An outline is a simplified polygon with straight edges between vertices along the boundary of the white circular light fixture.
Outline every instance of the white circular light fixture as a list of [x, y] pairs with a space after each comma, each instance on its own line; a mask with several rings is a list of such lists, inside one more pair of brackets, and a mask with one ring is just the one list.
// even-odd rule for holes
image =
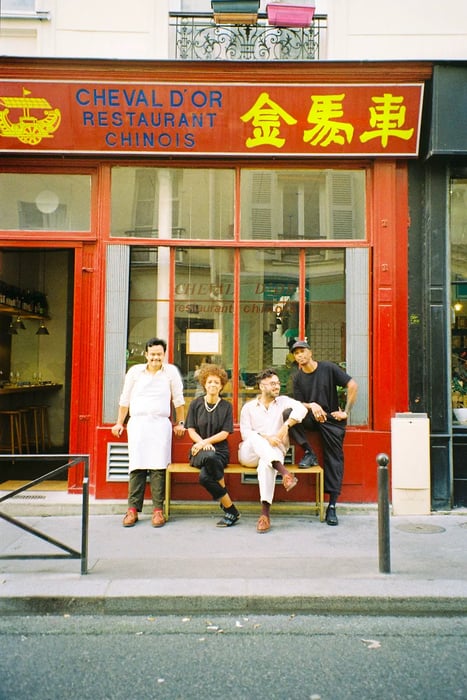
[[50, 214], [54, 212], [57, 208], [59, 204], [59, 199], [58, 195], [54, 192], [49, 190], [42, 190], [37, 196], [35, 200], [36, 205], [39, 210], [40, 211], [45, 214]]

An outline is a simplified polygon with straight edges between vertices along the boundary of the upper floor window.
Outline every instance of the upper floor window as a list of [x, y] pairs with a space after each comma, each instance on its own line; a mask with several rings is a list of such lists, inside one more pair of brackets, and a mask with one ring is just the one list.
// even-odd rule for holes
[[2, 0], [1, 7], [1, 13], [4, 14], [9, 13], [28, 14], [35, 13], [36, 6], [36, 0]]

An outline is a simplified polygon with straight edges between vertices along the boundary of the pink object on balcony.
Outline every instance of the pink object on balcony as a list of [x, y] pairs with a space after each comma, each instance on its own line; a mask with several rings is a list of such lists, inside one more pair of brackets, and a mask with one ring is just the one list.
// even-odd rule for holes
[[285, 27], [309, 27], [312, 21], [315, 10], [315, 7], [302, 5], [278, 4], [268, 4], [267, 9], [268, 23], [274, 26]]

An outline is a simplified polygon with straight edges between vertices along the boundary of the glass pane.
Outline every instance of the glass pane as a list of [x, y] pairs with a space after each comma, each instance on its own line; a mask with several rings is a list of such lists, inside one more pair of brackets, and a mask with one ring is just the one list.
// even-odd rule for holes
[[450, 210], [451, 271], [451, 318], [452, 326], [451, 335], [452, 357], [452, 380], [451, 384], [452, 396], [452, 402], [455, 420], [463, 424], [467, 423], [467, 179], [453, 179], [451, 183]]
[[[145, 361], [144, 354], [145, 344], [148, 339], [158, 335], [159, 319], [168, 313], [167, 290], [159, 296], [159, 286], [161, 278], [166, 280], [168, 289], [169, 264], [168, 255], [169, 251], [165, 248], [132, 247], [130, 253], [130, 296], [128, 310], [128, 350], [127, 367]], [[161, 337], [168, 341], [166, 333], [161, 333]], [[167, 257], [167, 264], [163, 264], [165, 253]]]
[[[330, 361], [339, 365], [351, 376], [355, 379], [359, 387], [358, 401], [351, 415], [351, 424], [367, 424], [369, 411], [368, 364], [368, 249], [349, 250], [323, 249], [315, 249], [306, 253], [305, 312], [305, 335], [313, 351], [313, 358], [318, 361]], [[338, 388], [339, 403], [344, 409], [346, 401], [346, 389]]]
[[233, 238], [234, 205], [234, 170], [225, 170], [194, 168], [189, 169], [114, 167], [112, 171], [111, 212], [111, 236], [202, 239], [215, 240]]
[[326, 240], [365, 239], [365, 171], [320, 170], [241, 170], [241, 238], [246, 239], [257, 239]]
[[[179, 247], [176, 252], [175, 275], [175, 318], [174, 361], [181, 368], [186, 388], [186, 410], [192, 398], [203, 392], [196, 380], [196, 371], [203, 362], [212, 362], [222, 365], [231, 377], [233, 354], [233, 254], [230, 250], [198, 248], [183, 249]], [[229, 382], [224, 389], [223, 396], [229, 399], [232, 395], [232, 388]]]
[[307, 252], [306, 277], [306, 301], [305, 324], [307, 338], [312, 348], [314, 359], [319, 360], [327, 360], [338, 363], [346, 363], [346, 309], [345, 286], [345, 250], [332, 250], [314, 249]]
[[[343, 250], [321, 250], [315, 249], [307, 253], [306, 284], [306, 310], [305, 317], [306, 337], [313, 351], [313, 358], [318, 361], [325, 360], [334, 362], [346, 369], [346, 311], [345, 288], [345, 258]], [[341, 391], [340, 404], [345, 406], [345, 392]]]
[[288, 350], [288, 342], [298, 334], [298, 317], [299, 253], [295, 250], [271, 249], [251, 250], [241, 251], [240, 345], [239, 410], [245, 401], [255, 395], [255, 376], [263, 368], [274, 367], [281, 381], [283, 391], [287, 391], [290, 372], [290, 358]]
[[0, 225], [2, 230], [39, 230], [90, 231], [91, 197], [91, 179], [90, 175], [44, 174], [28, 174], [0, 173]]
[[1, 13], [16, 12], [24, 13], [26, 12], [31, 13], [35, 11], [35, 0], [4, 0], [1, 4]]

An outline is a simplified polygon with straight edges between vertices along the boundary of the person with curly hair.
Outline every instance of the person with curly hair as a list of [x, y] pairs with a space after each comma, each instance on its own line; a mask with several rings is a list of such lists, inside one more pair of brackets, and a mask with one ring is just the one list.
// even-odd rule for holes
[[228, 376], [225, 370], [214, 364], [204, 364], [199, 368], [198, 381], [204, 389], [203, 395], [196, 398], [190, 404], [186, 420], [186, 426], [190, 437], [193, 442], [190, 452], [189, 459], [191, 465], [200, 469], [199, 483], [208, 491], [214, 500], [218, 500], [223, 511], [223, 517], [217, 523], [217, 527], [230, 527], [236, 524], [240, 517], [240, 513], [232, 501], [225, 486], [224, 470], [229, 461], [229, 447], [227, 439], [229, 434], [233, 432], [233, 414], [231, 404], [220, 395], [228, 380]]

